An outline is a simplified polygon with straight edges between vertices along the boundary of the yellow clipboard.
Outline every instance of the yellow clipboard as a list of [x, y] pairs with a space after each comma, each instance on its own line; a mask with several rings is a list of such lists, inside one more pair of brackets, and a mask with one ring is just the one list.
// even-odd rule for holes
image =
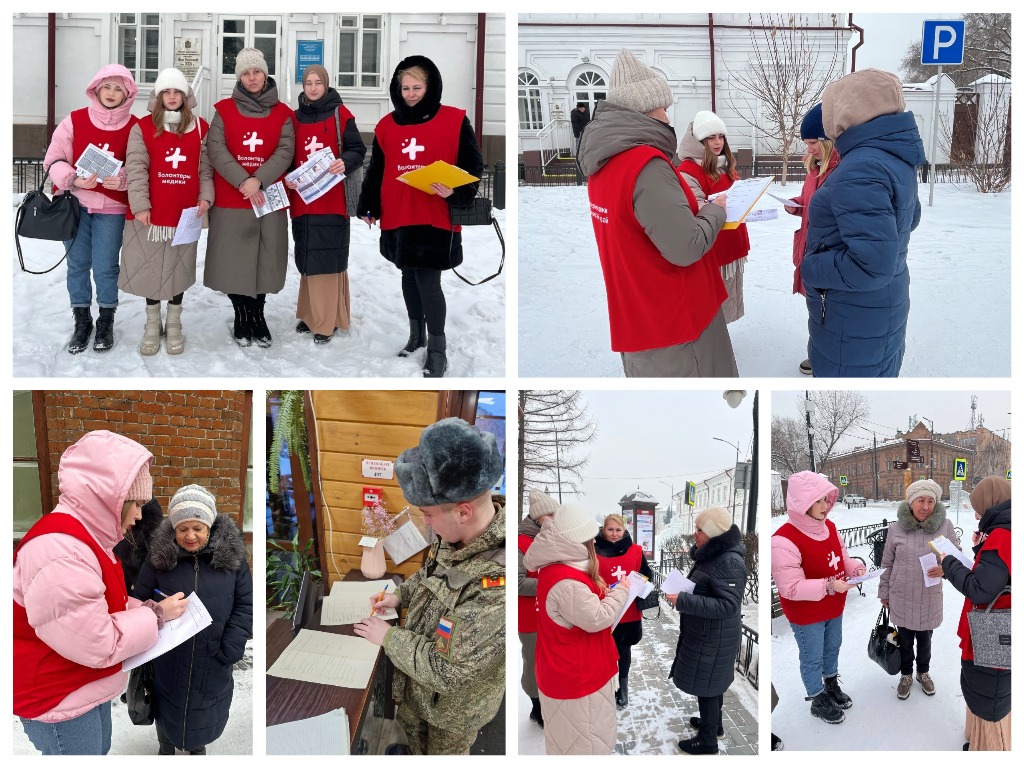
[[737, 182], [723, 194], [732, 195], [734, 187], [741, 187], [743, 191], [741, 214], [736, 216], [736, 204], [731, 198], [729, 209], [730, 219], [721, 229], [730, 230], [738, 228], [773, 181], [775, 177], [758, 177]]
[[454, 188], [480, 180], [474, 176], [459, 168], [443, 161], [435, 161], [429, 165], [400, 175], [398, 180], [429, 194], [436, 194], [430, 186], [434, 183], [440, 183], [450, 188]]

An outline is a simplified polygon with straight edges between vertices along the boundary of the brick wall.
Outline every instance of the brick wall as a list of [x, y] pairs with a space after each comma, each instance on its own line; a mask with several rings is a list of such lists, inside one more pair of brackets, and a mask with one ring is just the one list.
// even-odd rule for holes
[[172, 494], [185, 484], [196, 483], [208, 488], [217, 498], [218, 511], [231, 515], [242, 528], [245, 487], [239, 484], [248, 460], [248, 430], [244, 420], [247, 393], [243, 391], [74, 391], [44, 393], [45, 414], [53, 498], [58, 499], [57, 472], [61, 453], [88, 431], [106, 429], [136, 440], [155, 454], [151, 470], [154, 481], [154, 494], [165, 511]]

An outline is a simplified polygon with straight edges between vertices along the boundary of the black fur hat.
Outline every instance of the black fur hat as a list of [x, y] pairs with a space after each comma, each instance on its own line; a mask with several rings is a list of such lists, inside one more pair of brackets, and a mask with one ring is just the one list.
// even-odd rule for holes
[[475, 498], [496, 484], [503, 472], [503, 462], [494, 436], [478, 430], [461, 419], [453, 417], [439, 421], [425, 428], [421, 435], [420, 444], [403, 452], [396, 460], [395, 469], [404, 497], [415, 506], [430, 506], [467, 501]]

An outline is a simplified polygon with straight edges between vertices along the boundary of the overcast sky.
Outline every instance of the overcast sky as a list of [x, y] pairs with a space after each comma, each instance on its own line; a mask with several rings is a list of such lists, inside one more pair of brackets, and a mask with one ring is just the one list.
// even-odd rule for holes
[[[999, 433], [1012, 440], [1009, 392], [976, 391], [882, 392], [863, 392], [869, 404], [869, 415], [862, 428], [851, 430], [850, 437], [840, 442], [839, 449], [845, 451], [871, 442], [872, 438], [867, 430], [876, 429], [879, 439], [892, 437], [896, 429], [907, 431], [909, 417], [916, 415], [918, 420], [929, 419], [933, 421], [936, 433], [946, 433], [968, 428], [970, 422], [972, 393], [977, 397], [977, 417], [984, 417], [984, 426]], [[772, 416], [803, 417], [802, 405], [805, 392], [772, 391]]]
[[[963, 13], [893, 14], [881, 14], [853, 13], [853, 23], [864, 29], [864, 43], [857, 51], [857, 69], [861, 70], [871, 67], [889, 71], [899, 75], [900, 63], [910, 44], [921, 39], [923, 21], [937, 19], [962, 19]], [[855, 32], [851, 46], [858, 41], [858, 36]]]
[[[717, 437], [739, 446], [740, 461], [750, 456], [753, 433], [752, 407], [754, 393], [751, 389], [737, 409], [729, 408], [721, 390], [700, 392], [584, 391], [589, 413], [598, 426], [598, 436], [589, 446], [590, 460], [583, 473], [585, 477], [581, 490], [586, 494], [578, 499], [563, 495], [563, 502], [579, 501], [585, 509], [598, 516], [620, 511], [618, 500], [639, 488], [654, 497], [662, 507], [667, 507], [672, 490], [680, 492], [685, 481], [698, 481], [735, 465], [736, 447], [711, 439]], [[557, 498], [557, 489], [551, 486], [550, 493]]]

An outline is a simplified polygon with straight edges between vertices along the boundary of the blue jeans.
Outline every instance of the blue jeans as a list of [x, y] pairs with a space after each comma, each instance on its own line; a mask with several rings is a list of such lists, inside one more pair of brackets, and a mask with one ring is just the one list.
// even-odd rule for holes
[[91, 214], [83, 208], [76, 238], [72, 241], [64, 241], [67, 254], [67, 286], [71, 307], [92, 307], [92, 281], [95, 280], [97, 303], [100, 308], [116, 308], [118, 303], [119, 252], [121, 248], [126, 217], [122, 214]]
[[44, 755], [68, 754], [73, 755], [105, 755], [110, 751], [112, 730], [111, 715], [111, 703], [108, 701], [71, 720], [52, 723], [20, 718], [25, 731], [34, 746]]
[[824, 691], [823, 678], [836, 676], [838, 672], [838, 659], [842, 641], [842, 614], [834, 619], [807, 625], [791, 624], [799, 651], [800, 673], [807, 695], [812, 697]]

